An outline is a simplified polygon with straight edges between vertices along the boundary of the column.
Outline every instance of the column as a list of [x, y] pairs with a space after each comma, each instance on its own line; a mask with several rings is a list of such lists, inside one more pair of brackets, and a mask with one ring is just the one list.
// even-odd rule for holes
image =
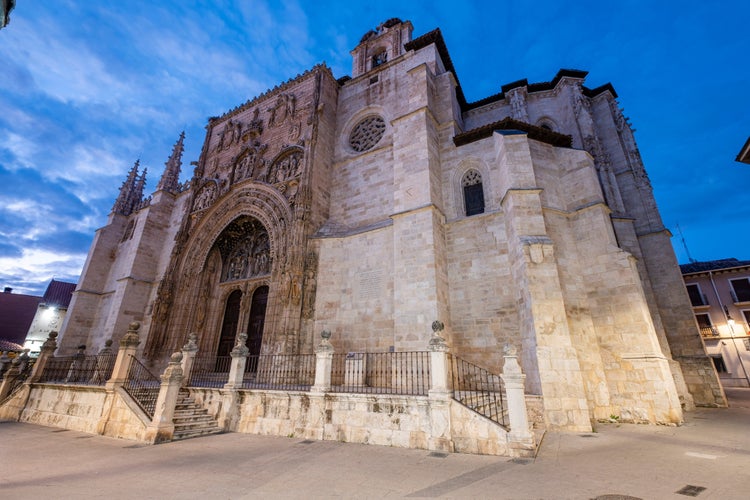
[[154, 415], [152, 420], [146, 431], [146, 440], [154, 444], [164, 442], [171, 441], [174, 433], [174, 424], [173, 420], [176, 405], [183, 378], [182, 365], [182, 352], [176, 352], [171, 355], [170, 362], [161, 377], [161, 385], [155, 408]]

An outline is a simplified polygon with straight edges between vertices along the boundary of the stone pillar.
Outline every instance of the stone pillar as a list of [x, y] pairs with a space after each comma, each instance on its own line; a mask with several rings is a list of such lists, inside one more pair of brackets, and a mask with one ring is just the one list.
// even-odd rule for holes
[[449, 349], [447, 343], [439, 334], [444, 328], [443, 323], [435, 320], [432, 324], [433, 335], [429, 342], [428, 349], [430, 353], [430, 388], [428, 393], [430, 413], [430, 433], [428, 444], [430, 450], [449, 452], [455, 451], [452, 440], [451, 415], [451, 393], [448, 382], [448, 357]]
[[529, 427], [527, 410], [524, 391], [525, 377], [517, 360], [517, 353], [515, 347], [506, 344], [504, 351], [504, 364], [501, 376], [504, 383], [506, 394], [506, 403], [508, 412], [510, 431], [508, 435], [508, 447], [512, 456], [533, 456], [535, 451], [535, 442]]
[[198, 350], [197, 341], [197, 333], [191, 333], [188, 337], [188, 342], [183, 346], [182, 351], [183, 358], [182, 359], [182, 363], [183, 377], [182, 386], [186, 388], [189, 383], [194, 362], [196, 354]]
[[56, 340], [59, 332], [53, 331], [48, 335], [48, 339], [43, 344], [39, 355], [33, 367], [29, 380], [30, 383], [36, 382], [41, 378], [48, 360], [53, 356], [54, 352], [57, 348], [57, 344]]
[[20, 368], [21, 361], [17, 358], [13, 358], [10, 368], [6, 372], [0, 384], [0, 401], [4, 400], [11, 392], [14, 387], [14, 384], [16, 380], [21, 373]]
[[176, 405], [183, 378], [183, 373], [181, 364], [182, 360], [182, 352], [176, 352], [171, 355], [170, 362], [161, 377], [161, 384], [159, 394], [157, 399], [153, 418], [146, 431], [146, 440], [154, 444], [162, 442], [171, 441], [174, 433], [174, 424], [173, 420]]
[[107, 390], [112, 390], [123, 385], [127, 379], [128, 374], [132, 361], [132, 357], [136, 355], [137, 348], [140, 343], [138, 332], [141, 323], [135, 322], [131, 322], [128, 330], [124, 337], [120, 340], [120, 345], [112, 374], [106, 385]]
[[322, 340], [315, 350], [316, 357], [315, 380], [314, 384], [311, 388], [309, 392], [321, 394], [330, 391], [331, 387], [331, 381], [332, 359], [334, 349], [329, 340], [331, 335], [330, 331], [325, 330], [321, 332]]
[[249, 350], [246, 345], [248, 335], [244, 331], [237, 336], [236, 344], [230, 354], [232, 358], [228, 381], [223, 388], [227, 389], [238, 389], [242, 387], [246, 363]]
[[246, 345], [247, 337], [247, 333], [241, 332], [238, 336], [234, 347], [230, 354], [232, 358], [228, 380], [222, 391], [222, 405], [217, 420], [220, 427], [225, 430], [234, 430], [238, 416], [237, 407], [239, 399], [238, 396], [238, 391], [242, 386], [249, 350]]
[[430, 353], [430, 388], [429, 392], [430, 396], [442, 396], [446, 394], [450, 395], [448, 376], [448, 357], [449, 349], [444, 338], [441, 337], [438, 332], [442, 331], [444, 327], [442, 322], [436, 321], [432, 325], [433, 331], [433, 335], [429, 342], [428, 349]]

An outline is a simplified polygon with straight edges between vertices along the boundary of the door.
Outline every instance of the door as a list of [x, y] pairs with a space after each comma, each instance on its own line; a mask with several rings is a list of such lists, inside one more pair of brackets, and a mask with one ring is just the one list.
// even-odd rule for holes
[[269, 289], [268, 286], [260, 286], [253, 294], [249, 320], [248, 327], [248, 335], [247, 344], [250, 356], [256, 356], [260, 354], [261, 350], [262, 340]]
[[236, 290], [231, 293], [227, 299], [217, 354], [217, 356], [229, 356], [234, 346], [237, 331], [242, 291]]

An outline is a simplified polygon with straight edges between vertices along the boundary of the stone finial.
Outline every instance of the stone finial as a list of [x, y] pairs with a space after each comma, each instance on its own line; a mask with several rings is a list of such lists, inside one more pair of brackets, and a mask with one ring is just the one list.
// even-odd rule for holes
[[249, 355], [249, 350], [246, 344], [248, 336], [246, 332], [241, 332], [238, 336], [234, 347], [230, 353], [232, 357], [238, 357], [240, 356], [245, 357]]
[[140, 344], [140, 340], [138, 332], [140, 326], [140, 322], [131, 322], [128, 327], [128, 331], [127, 332], [120, 341], [120, 347], [135, 347]]
[[444, 325], [440, 320], [435, 320], [432, 324], [432, 329], [433, 333], [431, 338], [429, 342], [428, 349], [432, 351], [442, 351], [447, 350], [447, 341], [438, 333], [444, 330]]
[[57, 349], [57, 344], [56, 339], [58, 336], [58, 331], [51, 331], [48, 336], [47, 340], [43, 344], [40, 351], [47, 352], [50, 354]]
[[510, 344], [506, 344], [503, 349], [504, 351], [504, 355], [503, 376], [523, 376], [522, 371], [517, 359], [517, 351], [516, 347]]
[[178, 382], [182, 380], [183, 372], [181, 364], [182, 358], [182, 353], [179, 351], [173, 353], [170, 357], [170, 361], [164, 372], [161, 377], [161, 382]]
[[183, 351], [192, 352], [196, 352], [198, 349], [197, 341], [198, 335], [194, 332], [188, 335], [188, 341], [184, 345], [182, 349]]
[[321, 337], [321, 341], [317, 347], [315, 348], [315, 352], [326, 352], [333, 351], [333, 347], [330, 342], [331, 334], [331, 330], [323, 330], [320, 335]]

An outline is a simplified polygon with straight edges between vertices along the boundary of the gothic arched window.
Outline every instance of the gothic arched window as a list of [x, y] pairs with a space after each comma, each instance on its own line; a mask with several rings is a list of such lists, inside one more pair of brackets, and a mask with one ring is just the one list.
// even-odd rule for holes
[[472, 169], [466, 172], [462, 179], [462, 183], [464, 199], [465, 211], [466, 216], [469, 216], [484, 213], [485, 208], [483, 188], [481, 174], [477, 171]]

